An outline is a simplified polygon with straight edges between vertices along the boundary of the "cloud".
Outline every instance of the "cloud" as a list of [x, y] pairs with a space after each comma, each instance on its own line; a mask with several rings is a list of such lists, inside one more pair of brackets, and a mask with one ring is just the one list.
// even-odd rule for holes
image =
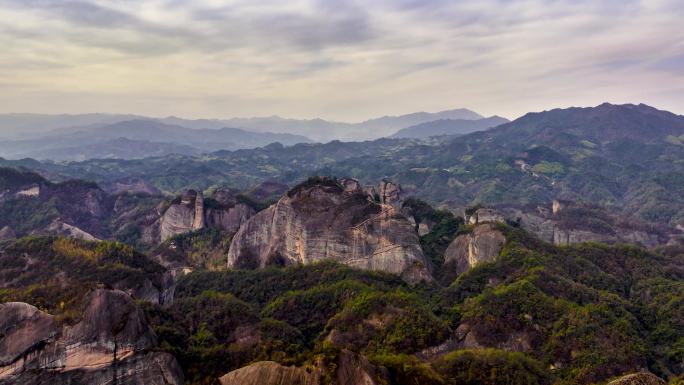
[[[349, 120], [421, 110], [437, 110], [464, 106], [489, 114], [516, 116], [528, 111], [574, 104], [585, 105], [607, 100], [645, 102], [684, 112], [684, 96], [676, 92], [684, 86], [681, 71], [684, 54], [684, 31], [680, 26], [684, 11], [676, 0], [608, 0], [604, 1], [574, 0], [374, 0], [295, 0], [289, 1], [209, 0], [0, 0], [0, 44], [4, 48], [0, 55], [1, 110], [50, 110], [54, 112], [77, 112], [81, 110], [120, 111], [164, 115], [215, 116], [276, 114], [295, 116], [319, 116]], [[38, 106], [33, 101], [37, 95], [56, 102]]]

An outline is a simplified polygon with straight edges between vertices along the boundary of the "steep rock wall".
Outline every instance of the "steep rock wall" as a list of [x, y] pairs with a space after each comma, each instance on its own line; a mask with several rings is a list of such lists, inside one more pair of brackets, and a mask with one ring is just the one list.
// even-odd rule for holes
[[269, 265], [306, 264], [325, 259], [333, 260], [359, 269], [384, 271], [401, 275], [409, 281], [429, 280], [430, 276], [427, 262], [419, 245], [419, 238], [410, 222], [393, 206], [369, 201], [359, 185], [346, 183], [342, 185], [334, 181], [326, 180], [313, 183], [307, 182], [291, 190], [275, 204], [257, 214], [246, 222], [235, 235], [228, 254], [228, 268], [257, 268]]

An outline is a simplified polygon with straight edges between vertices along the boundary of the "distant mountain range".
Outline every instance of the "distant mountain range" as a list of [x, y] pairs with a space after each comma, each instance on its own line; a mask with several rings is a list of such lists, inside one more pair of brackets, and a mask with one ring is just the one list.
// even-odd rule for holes
[[492, 117], [474, 120], [456, 119], [442, 119], [423, 123], [401, 129], [389, 137], [394, 138], [424, 138], [432, 136], [451, 135], [460, 135], [467, 134], [472, 132], [484, 130], [509, 122], [509, 120], [498, 116], [492, 116]]
[[0, 142], [0, 155], [9, 158], [29, 158], [59, 160], [81, 160], [103, 158], [133, 159], [173, 154], [193, 155], [220, 150], [234, 150], [244, 148], [253, 148], [277, 142], [287, 145], [310, 142], [308, 138], [292, 134], [256, 133], [234, 128], [206, 129], [194, 129], [146, 119], [138, 119], [110, 123], [52, 129], [44, 135], [36, 138]]
[[34, 158], [43, 160], [74, 161], [98, 158], [133, 159], [174, 154], [181, 155], [195, 155], [221, 150], [231, 150], [255, 148], [278, 142], [286, 146], [314, 141], [325, 142], [332, 140], [368, 140], [387, 136], [404, 128], [436, 121], [451, 121], [460, 128], [452, 129], [462, 133], [487, 128], [506, 121], [499, 118], [486, 118], [468, 109], [455, 109], [434, 113], [421, 112], [399, 116], [387, 116], [358, 123], [331, 122], [320, 119], [305, 120], [287, 119], [278, 117], [250, 118], [238, 118], [223, 120], [200, 119], [194, 120], [171, 117], [158, 119], [132, 115], [95, 114], [67, 115], [11, 114], [0, 115], [0, 156], [11, 159]]
[[196, 128], [204, 127], [209, 128], [216, 128], [222, 126], [237, 127], [258, 132], [285, 132], [305, 136], [319, 142], [326, 142], [332, 140], [354, 141], [375, 139], [388, 136], [400, 129], [427, 122], [444, 119], [452, 119], [473, 120], [482, 119], [483, 116], [470, 110], [461, 108], [432, 113], [420, 112], [397, 116], [386, 116], [355, 123], [336, 122], [319, 119], [302, 120], [296, 119], [288, 119], [276, 116], [268, 117], [244, 118], [236, 118], [225, 120], [205, 120], [191, 121], [173, 117], [162, 119], [163, 122]]
[[207, 188], [218, 183], [245, 189], [265, 180], [292, 182], [313, 175], [353, 176], [364, 182], [390, 178], [400, 183], [414, 194], [430, 202], [456, 208], [479, 203], [494, 205], [503, 204], [518, 205], [548, 203], [557, 198], [609, 206], [620, 212], [633, 214], [645, 220], [684, 226], [684, 132], [684, 117], [643, 105], [621, 105], [603, 104], [595, 107], [559, 109], [528, 114], [514, 121], [483, 131], [452, 137], [393, 139], [388, 138], [362, 142], [303, 143], [288, 147], [273, 144], [262, 148], [218, 152], [202, 156], [165, 156], [134, 163], [115, 160], [93, 160], [62, 165], [32, 161], [2, 161], [0, 165], [29, 167], [55, 179], [82, 178], [108, 183], [127, 177], [137, 177], [150, 181], [162, 192], [176, 192], [189, 186]]

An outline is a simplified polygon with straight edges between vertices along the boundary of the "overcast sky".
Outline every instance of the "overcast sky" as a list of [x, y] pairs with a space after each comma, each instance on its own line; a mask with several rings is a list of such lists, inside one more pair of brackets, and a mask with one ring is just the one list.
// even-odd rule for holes
[[159, 116], [218, 117], [279, 115], [298, 118], [319, 117], [352, 122], [375, 116], [466, 107], [485, 115], [498, 114], [512, 119], [526, 112], [558, 107], [595, 105], [604, 101], [645, 103], [684, 114], [684, 5], [681, 0], [632, 1], [628, 0], [585, 1], [499, 0], [450, 1], [442, 0], [316, 0], [312, 1], [132, 0], [0, 0], [0, 112], [45, 112], [49, 113], [124, 112]]

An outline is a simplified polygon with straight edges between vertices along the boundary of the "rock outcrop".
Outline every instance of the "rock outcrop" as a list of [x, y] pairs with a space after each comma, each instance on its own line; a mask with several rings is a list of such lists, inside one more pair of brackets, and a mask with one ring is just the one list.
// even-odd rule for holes
[[9, 226], [5, 226], [0, 229], [0, 240], [5, 239], [14, 239], [16, 238], [16, 234], [13, 229]]
[[77, 227], [62, 221], [62, 220], [58, 218], [53, 221], [45, 228], [44, 232], [48, 234], [53, 235], [65, 236], [88, 241], [100, 241], [100, 239], [89, 233]]
[[623, 376], [614, 380], [610, 381], [607, 385], [665, 385], [666, 382], [653, 374], [648, 372], [641, 372]]
[[402, 275], [407, 281], [413, 282], [430, 279], [428, 265], [420, 247], [418, 236], [410, 222], [393, 206], [369, 201], [358, 184], [343, 181], [344, 185], [329, 179], [318, 179], [305, 182], [291, 190], [275, 204], [255, 215], [246, 222], [235, 235], [228, 254], [228, 268], [258, 268], [270, 265], [305, 264], [321, 260], [333, 260], [359, 269], [383, 271]]
[[126, 293], [120, 291], [99, 289], [90, 293], [80, 322], [72, 326], [57, 326], [53, 318], [30, 305], [21, 303], [0, 304], [0, 384], [36, 384], [103, 385], [107, 384], [154, 385], [183, 384], [183, 375], [175, 359], [171, 355], [150, 350], [156, 345], [156, 336], [146, 321], [143, 313]]
[[554, 200], [550, 210], [546, 207], [536, 207], [536, 209], [522, 209], [508, 208], [503, 210], [508, 218], [519, 223], [522, 228], [535, 234], [542, 240], [561, 246], [587, 242], [598, 242], [611, 244], [618, 243], [630, 243], [640, 245], [647, 248], [652, 248], [666, 243], [681, 236], [674, 229], [658, 228], [644, 224], [633, 218], [619, 218], [600, 208], [591, 206], [586, 207], [569, 201]]
[[[203, 194], [190, 189], [181, 195], [180, 201], [169, 206], [155, 225], [159, 228], [159, 241], [163, 242], [175, 235], [199, 230], [207, 226], [217, 226], [229, 232], [237, 231], [240, 225], [255, 213], [254, 209], [245, 203], [240, 202], [227, 190], [219, 189], [214, 192], [211, 197], [213, 201], [219, 204], [207, 207]], [[151, 235], [157, 233], [150, 230]]]
[[399, 185], [387, 180], [383, 180], [379, 183], [378, 190], [378, 195], [379, 199], [382, 204], [391, 205], [397, 207], [401, 206], [402, 198], [401, 188]]
[[199, 190], [196, 194], [194, 203], [195, 209], [193, 221], [191, 229], [194, 231], [199, 230], [205, 227], [204, 212], [204, 200], [203, 193]]
[[466, 221], [471, 224], [477, 224], [490, 222], [501, 223], [505, 223], [505, 219], [503, 215], [499, 213], [496, 209], [490, 208], [478, 208], [475, 212], [468, 216], [467, 215]]
[[[261, 361], [233, 371], [219, 378], [220, 385], [323, 385], [326, 368], [320, 361], [304, 367], [287, 367], [271, 361]], [[384, 368], [374, 366], [364, 357], [347, 350], [342, 350], [335, 366], [335, 370], [332, 380], [332, 385], [378, 385], [390, 383], [389, 372]]]
[[485, 223], [475, 227], [471, 233], [457, 236], [450, 244], [445, 252], [445, 257], [444, 264], [446, 269], [452, 271], [456, 274], [460, 274], [475, 266], [480, 263], [494, 260], [499, 254], [506, 240], [505, 237], [493, 224]]

